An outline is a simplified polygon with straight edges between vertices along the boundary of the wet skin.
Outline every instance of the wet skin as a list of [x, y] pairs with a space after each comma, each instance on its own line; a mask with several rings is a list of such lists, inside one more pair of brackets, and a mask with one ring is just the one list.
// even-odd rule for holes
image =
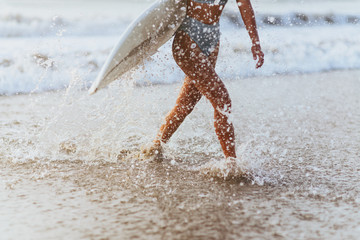
[[[226, 158], [236, 158], [234, 126], [229, 119], [231, 112], [231, 100], [228, 92], [224, 84], [215, 71], [219, 48], [219, 44], [210, 56], [206, 56], [191, 38], [184, 32], [178, 31], [174, 38], [172, 50], [174, 59], [178, 65], [186, 75], [185, 80], [174, 107], [167, 115], [164, 123], [161, 127], [155, 142], [153, 149], [160, 149], [162, 143], [166, 143], [188, 115], [190, 114], [203, 95], [210, 101], [214, 109], [214, 122], [215, 130]], [[252, 41], [252, 52], [255, 60], [258, 59], [256, 67], [261, 67], [264, 61], [264, 54], [262, 53], [257, 32], [254, 14], [250, 0], [237, 0], [238, 6], [250, 37]], [[187, 15], [206, 24], [212, 24], [218, 22], [222, 13], [224, 5], [212, 5], [193, 2], [192, 0], [187, 0]]]

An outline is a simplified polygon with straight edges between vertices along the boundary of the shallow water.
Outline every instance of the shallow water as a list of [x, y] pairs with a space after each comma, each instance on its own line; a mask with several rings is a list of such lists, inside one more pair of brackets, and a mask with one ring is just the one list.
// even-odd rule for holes
[[[360, 233], [360, 162], [360, 114], [359, 107], [360, 71], [350, 71], [296, 76], [277, 76], [266, 78], [252, 78], [226, 82], [233, 100], [233, 119], [236, 130], [239, 166], [247, 175], [225, 180], [227, 170], [213, 129], [211, 105], [203, 99], [165, 148], [165, 160], [160, 163], [136, 158], [139, 148], [152, 140], [164, 116], [174, 103], [180, 85], [137, 86], [131, 81], [124, 83], [116, 82], [113, 87], [90, 97], [82, 89], [81, 80], [74, 78], [66, 92], [0, 97], [0, 180], [0, 231], [2, 238], [9, 239], [173, 239], [357, 239]], [[208, 173], [210, 167], [217, 177]]]

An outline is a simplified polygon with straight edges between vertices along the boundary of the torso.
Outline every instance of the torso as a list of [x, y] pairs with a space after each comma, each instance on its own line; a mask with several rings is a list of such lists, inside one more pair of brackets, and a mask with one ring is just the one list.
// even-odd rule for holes
[[206, 24], [213, 24], [219, 22], [219, 20], [225, 5], [227, 2], [227, 0], [187, 0], [187, 16], [188, 16]]

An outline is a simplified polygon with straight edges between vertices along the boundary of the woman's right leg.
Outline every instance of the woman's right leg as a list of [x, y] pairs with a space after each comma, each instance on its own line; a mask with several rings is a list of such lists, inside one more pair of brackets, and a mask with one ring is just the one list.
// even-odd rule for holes
[[155, 156], [159, 159], [162, 159], [162, 150], [161, 143], [166, 143], [171, 137], [185, 119], [192, 111], [201, 98], [201, 94], [195, 86], [193, 81], [188, 77], [186, 77], [183, 85], [180, 92], [175, 105], [165, 118], [165, 122], [161, 126], [158, 134], [153, 142], [153, 145], [146, 147], [142, 150], [143, 153], [150, 156]]
[[161, 127], [159, 133], [157, 137], [157, 141], [160, 141], [166, 143], [171, 137], [185, 119], [187, 115], [191, 113], [195, 106], [201, 98], [201, 94], [196, 87], [193, 81], [188, 77], [186, 77], [174, 107], [168, 114], [165, 119], [165, 123]]

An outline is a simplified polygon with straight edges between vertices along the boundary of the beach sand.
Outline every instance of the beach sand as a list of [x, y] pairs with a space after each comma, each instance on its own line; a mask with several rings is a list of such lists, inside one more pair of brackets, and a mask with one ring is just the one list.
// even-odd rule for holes
[[203, 99], [165, 147], [165, 160], [161, 163], [138, 159], [137, 155], [141, 146], [151, 142], [165, 115], [174, 103], [181, 84], [138, 86], [133, 82], [119, 83], [90, 97], [76, 81], [65, 91], [37, 94], [0, 97], [0, 239], [357, 239], [360, 234], [360, 71], [338, 71], [318, 74], [279, 76], [232, 80], [224, 79], [233, 100], [233, 121], [235, 126], [239, 169], [247, 173], [225, 181], [227, 175], [221, 151], [214, 132], [211, 105]]

